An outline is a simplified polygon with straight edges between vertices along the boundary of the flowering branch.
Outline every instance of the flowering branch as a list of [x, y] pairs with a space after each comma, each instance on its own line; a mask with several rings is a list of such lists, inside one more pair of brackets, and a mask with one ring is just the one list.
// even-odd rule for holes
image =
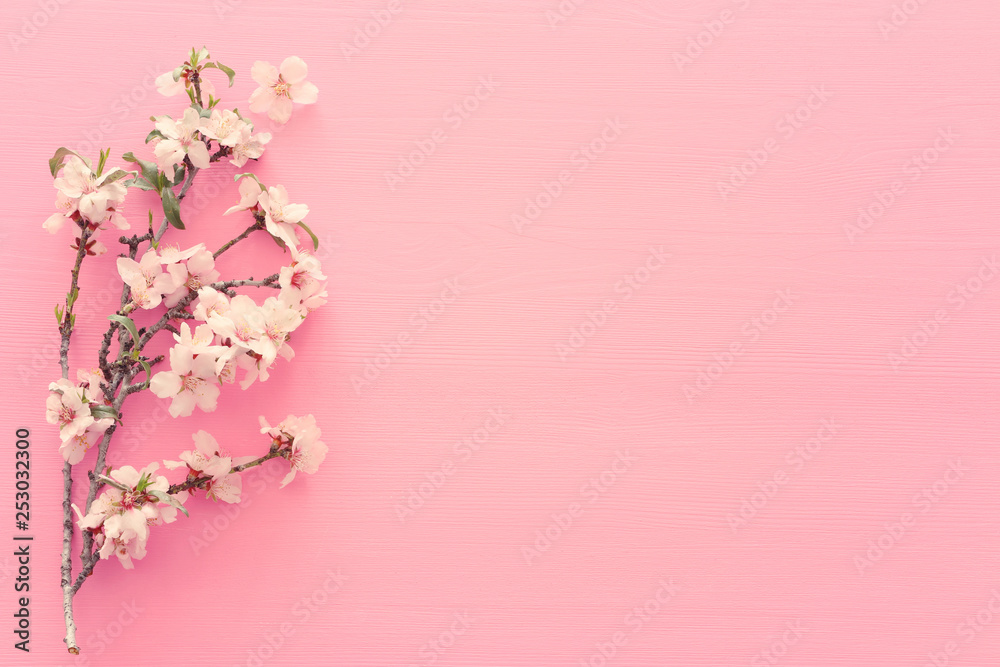
[[[60, 379], [49, 385], [46, 420], [59, 427], [63, 463], [63, 547], [60, 568], [67, 651], [79, 653], [72, 600], [99, 560], [115, 555], [126, 569], [144, 556], [150, 527], [172, 522], [192, 493], [202, 492], [215, 501], [240, 502], [242, 472], [278, 457], [290, 465], [282, 487], [300, 471], [314, 474], [328, 451], [312, 416], [288, 417], [273, 428], [261, 417], [261, 432], [270, 436], [270, 447], [264, 456], [233, 460], [205, 431], [194, 433], [195, 449], [181, 453], [179, 461], [163, 461], [167, 470], [187, 467], [188, 478], [172, 485], [153, 463], [140, 470], [127, 466], [112, 470], [106, 461], [128, 397], [146, 390], [170, 402], [170, 416], [189, 416], [195, 408], [214, 411], [221, 386], [235, 382], [238, 371], [243, 370], [242, 389], [266, 379], [278, 356], [291, 359], [290, 335], [327, 297], [319, 260], [301, 244], [300, 231], [309, 236], [315, 250], [319, 242], [303, 220], [309, 207], [290, 203], [284, 186], [265, 187], [253, 174], [238, 174], [240, 202], [225, 213], [248, 211], [254, 222], [213, 254], [202, 243], [184, 250], [161, 243], [170, 227], [184, 230], [180, 207], [199, 172], [226, 158], [238, 168], [261, 157], [272, 135], [254, 132], [253, 124], [234, 110], [221, 110], [206, 69], [218, 69], [232, 82], [236, 72], [211, 58], [206, 49], [194, 50], [180, 67], [159, 76], [155, 83], [163, 95], [187, 94], [191, 104], [178, 119], [158, 115], [146, 140], [153, 150], [153, 161], [126, 152], [122, 157], [137, 170], [104, 169], [111, 150], [101, 151], [98, 164], [66, 148], [58, 149], [49, 164], [57, 191], [56, 212], [42, 224], [54, 234], [69, 220], [73, 223], [76, 254], [66, 301], [55, 309], [60, 333]], [[78, 369], [75, 383], [70, 379], [69, 352], [83, 259], [108, 252], [98, 237], [107, 228], [129, 229], [121, 212], [129, 188], [157, 192], [164, 213], [156, 229], [150, 211], [146, 232], [117, 238], [124, 250], [115, 262], [123, 284], [119, 303], [100, 342], [97, 369]], [[258, 60], [250, 72], [259, 87], [250, 98], [249, 109], [282, 124], [288, 120], [294, 103], [315, 103], [317, 88], [306, 80], [306, 63], [292, 56], [277, 68]], [[221, 279], [214, 260], [257, 231], [264, 231], [291, 256], [291, 263], [265, 278]], [[72, 504], [73, 469], [96, 443], [97, 450], [82, 511]], [[175, 340], [168, 355], [145, 356], [145, 347], [163, 330]], [[73, 578], [71, 551], [75, 510], [82, 535], [79, 573]], [[136, 311], [163, 309], [152, 325], [138, 327], [132, 316]], [[237, 290], [260, 287], [277, 291], [260, 303]], [[153, 373], [153, 367], [168, 360], [170, 369]]]

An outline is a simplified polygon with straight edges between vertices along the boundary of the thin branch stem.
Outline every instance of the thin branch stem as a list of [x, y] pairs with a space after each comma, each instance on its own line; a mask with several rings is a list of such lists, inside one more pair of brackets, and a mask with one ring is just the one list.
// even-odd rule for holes
[[258, 219], [243, 232], [239, 235], [225, 244], [213, 254], [213, 259], [217, 259], [222, 254], [241, 241], [249, 236], [253, 232], [264, 228], [265, 224], [263, 221]]
[[[235, 474], [260, 465], [269, 460], [276, 458], [287, 458], [289, 450], [286, 448], [282, 449], [280, 444], [274, 443], [267, 454], [251, 461], [232, 467], [228, 474]], [[170, 495], [197, 488], [202, 488], [212, 481], [213, 477], [196, 476], [198, 477], [191, 477], [183, 482], [171, 485], [166, 492]]]

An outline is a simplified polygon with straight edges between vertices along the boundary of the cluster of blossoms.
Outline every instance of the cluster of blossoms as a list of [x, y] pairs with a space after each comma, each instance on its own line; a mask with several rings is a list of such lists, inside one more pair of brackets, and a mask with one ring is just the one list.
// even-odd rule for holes
[[55, 204], [57, 209], [43, 224], [43, 228], [53, 234], [57, 233], [69, 219], [74, 222], [75, 241], [73, 247], [77, 249], [84, 230], [89, 232], [86, 249], [88, 255], [100, 255], [107, 251], [106, 247], [97, 240], [100, 230], [113, 226], [118, 229], [128, 229], [128, 224], [122, 213], [127, 189], [123, 181], [130, 173], [118, 169], [102, 174], [102, 168], [106, 155], [102, 154], [101, 164], [97, 171], [93, 170], [90, 162], [68, 149], [57, 165], [52, 167], [55, 178], [54, 185], [58, 192]]
[[271, 458], [283, 458], [289, 462], [290, 470], [278, 488], [283, 487], [293, 479], [297, 472], [315, 473], [327, 454], [328, 446], [320, 440], [321, 433], [312, 415], [297, 417], [291, 415], [272, 428], [261, 415], [261, 433], [268, 435], [272, 443], [269, 453], [262, 457], [233, 458], [221, 448], [213, 436], [203, 430], [193, 434], [195, 449], [180, 453], [180, 461], [163, 461], [167, 469], [186, 469], [188, 477], [182, 482], [172, 487], [166, 477], [154, 474], [159, 468], [159, 463], [153, 463], [139, 471], [128, 465], [112, 471], [103, 479], [108, 487], [94, 502], [85, 516], [75, 505], [80, 529], [90, 531], [103, 560], [115, 554], [125, 568], [132, 569], [132, 560], [144, 558], [150, 526], [173, 522], [179, 510], [185, 512], [184, 505], [194, 490], [203, 489], [207, 498], [228, 503], [240, 503], [242, 488], [241, 472]]
[[[184, 248], [162, 242], [169, 227], [184, 230], [180, 206], [198, 172], [226, 159], [237, 168], [261, 157], [273, 135], [260, 131], [235, 108], [223, 108], [206, 71], [223, 71], [232, 87], [235, 71], [217, 61], [204, 49], [194, 49], [179, 67], [158, 77], [155, 85], [166, 96], [186, 94], [191, 104], [179, 114], [153, 116], [153, 130], [146, 136], [147, 160], [127, 152], [121, 158], [135, 165], [135, 170], [104, 169], [111, 150], [101, 151], [97, 164], [67, 148], [59, 148], [48, 164], [57, 191], [56, 210], [42, 225], [53, 235], [69, 220], [74, 228], [76, 257], [65, 302], [54, 309], [61, 339], [59, 359], [63, 377], [49, 385], [45, 419], [58, 428], [64, 475], [61, 580], [67, 651], [78, 654], [72, 599], [100, 560], [116, 556], [128, 570], [145, 555], [151, 527], [175, 521], [193, 495], [202, 493], [215, 502], [239, 503], [243, 495], [242, 472], [278, 458], [289, 465], [282, 488], [300, 472], [315, 473], [328, 452], [313, 416], [289, 416], [274, 427], [260, 417], [261, 433], [269, 439], [263, 456], [233, 457], [205, 430], [192, 434], [194, 446], [172, 460], [153, 463], [142, 469], [106, 466], [116, 427], [134, 412], [122, 410], [128, 396], [146, 390], [170, 402], [168, 414], [178, 417], [215, 409], [222, 386], [238, 382], [245, 389], [258, 380], [264, 382], [277, 358], [292, 359], [291, 337], [307, 316], [327, 301], [326, 280], [317, 254], [318, 239], [304, 222], [310, 208], [291, 201], [284, 186], [267, 187], [252, 174], [237, 174], [239, 201], [226, 214], [241, 213], [251, 218], [248, 228], [214, 252], [201, 243]], [[70, 380], [69, 348], [76, 321], [74, 309], [80, 295], [81, 266], [87, 257], [108, 252], [98, 238], [104, 229], [129, 229], [124, 216], [125, 196], [131, 187], [158, 195], [164, 218], [156, 230], [150, 210], [148, 230], [118, 239], [125, 249], [117, 258], [116, 267], [124, 286], [98, 352], [98, 368], [77, 371], [75, 383]], [[276, 67], [258, 60], [251, 73], [258, 86], [249, 99], [249, 109], [279, 123], [288, 122], [294, 103], [311, 104], [317, 100], [317, 87], [306, 80], [307, 65], [294, 55]], [[264, 279], [222, 279], [215, 259], [246, 238], [266, 235], [286, 253], [285, 265]], [[98, 450], [82, 510], [73, 504], [74, 466], [82, 462], [91, 448]], [[154, 355], [146, 348], [163, 330], [174, 335], [167, 355]], [[73, 576], [73, 511], [83, 538], [79, 572]], [[269, 291], [261, 301], [242, 292], [252, 287]], [[131, 317], [149, 318], [142, 326]]]
[[[267, 187], [249, 173], [238, 176], [240, 201], [225, 213], [247, 212], [253, 219], [250, 229], [225, 247], [258, 230], [266, 231], [289, 255], [291, 261], [266, 280], [220, 280], [213, 253], [202, 243], [184, 249], [159, 242], [168, 222], [180, 228], [178, 198], [172, 189], [223, 157], [239, 168], [261, 157], [272, 134], [255, 132], [253, 123], [236, 110], [217, 108], [216, 88], [204, 75], [207, 69], [219, 69], [232, 78], [234, 73], [201, 49], [180, 67], [157, 78], [156, 85], [164, 96], [187, 94], [192, 103], [177, 119], [164, 115], [153, 117], [154, 128], [147, 138], [154, 160], [142, 160], [129, 153], [124, 158], [140, 167], [137, 171], [103, 170], [109, 153], [102, 152], [96, 170], [87, 158], [61, 148], [49, 163], [57, 192], [56, 210], [42, 226], [54, 234], [69, 220], [75, 222], [78, 256], [103, 254], [108, 249], [97, 240], [101, 229], [129, 229], [122, 211], [129, 186], [157, 192], [162, 199], [166, 221], [160, 232], [129, 240], [131, 252], [117, 257], [117, 271], [128, 290], [121, 309], [111, 318], [122, 331], [119, 359], [98, 369], [78, 370], [76, 383], [64, 378], [50, 384], [45, 418], [59, 428], [60, 452], [66, 462], [77, 465], [118, 419], [123, 378], [135, 377], [130, 368], [143, 364], [151, 392], [170, 401], [169, 414], [178, 417], [215, 409], [221, 386], [235, 382], [242, 368], [241, 388], [266, 379], [277, 358], [293, 358], [288, 339], [310, 313], [326, 302], [326, 280], [318, 257], [300, 242], [299, 230], [317, 240], [303, 221], [309, 212], [307, 205], [292, 203], [284, 186]], [[261, 457], [233, 457], [205, 430], [193, 434], [194, 448], [180, 454], [177, 461], [162, 461], [167, 470], [186, 470], [186, 477], [172, 486], [156, 462], [138, 471], [131, 466], [93, 471], [102, 491], [82, 513], [76, 506], [79, 527], [92, 538], [95, 554], [104, 559], [116, 554], [126, 568], [145, 555], [150, 526], [173, 522], [192, 493], [202, 491], [212, 500], [236, 504], [242, 498], [241, 472], [272, 458], [283, 458], [291, 466], [282, 488], [300, 471], [314, 474], [328, 451], [313, 416], [290, 416], [272, 428], [261, 416], [261, 432], [270, 438], [269, 452]], [[308, 104], [317, 101], [317, 87], [306, 80], [306, 63], [292, 56], [276, 67], [258, 60], [251, 70], [258, 87], [249, 100], [250, 110], [281, 124], [289, 120], [294, 102]], [[174, 343], [167, 356], [170, 369], [152, 374], [150, 366], [160, 360], [141, 356], [148, 337], [163, 327], [173, 331]], [[130, 313], [165, 308], [162, 322], [141, 342]], [[64, 337], [73, 329], [72, 310], [77, 292], [75, 279], [64, 310], [56, 312]], [[275, 291], [260, 303], [236, 289], [259, 286]], [[131, 349], [125, 347], [125, 328], [132, 334]], [[113, 327], [106, 337], [104, 353], [115, 333]], [[149, 248], [139, 254], [139, 242], [149, 241]]]
[[283, 487], [293, 480], [298, 470], [310, 474], [315, 473], [327, 454], [328, 448], [320, 439], [321, 433], [312, 414], [300, 418], [290, 415], [274, 427], [269, 426], [263, 416], [260, 417], [261, 433], [269, 436], [272, 440], [272, 446], [287, 452], [287, 457], [291, 465], [290, 471], [280, 484], [279, 488]]
[[132, 559], [142, 559], [145, 555], [150, 526], [173, 522], [177, 513], [177, 501], [168, 496], [169, 483], [165, 476], [152, 474], [160, 467], [155, 462], [137, 472], [131, 465], [112, 471], [105, 480], [111, 488], [103, 492], [92, 504], [85, 517], [75, 505], [80, 528], [91, 532], [102, 560], [116, 554], [123, 566], [130, 570], [133, 566]]
[[236, 111], [213, 109], [208, 117], [203, 117], [195, 109], [188, 107], [179, 121], [164, 115], [157, 117], [151, 141], [158, 166], [165, 171], [183, 163], [186, 157], [198, 169], [208, 168], [211, 161], [208, 140], [215, 140], [220, 148], [230, 155], [232, 164], [238, 167], [245, 165], [248, 160], [260, 158], [264, 151], [264, 146], [273, 138], [270, 133], [253, 134], [253, 124], [242, 117]]
[[178, 333], [174, 334], [175, 344], [169, 351], [170, 370], [157, 373], [151, 379], [150, 388], [158, 397], [171, 399], [170, 414], [175, 417], [192, 415], [195, 406], [208, 413], [216, 408], [221, 385], [235, 382], [238, 368], [246, 371], [239, 385], [245, 390], [257, 380], [267, 381], [271, 367], [278, 357], [291, 360], [294, 353], [288, 342], [290, 335], [301, 325], [308, 314], [326, 302], [326, 281], [318, 257], [295, 245], [289, 245], [292, 262], [281, 269], [275, 285], [280, 291], [259, 304], [250, 296], [232, 293], [224, 283], [215, 283], [218, 276], [210, 254], [201, 246], [182, 251], [172, 251], [169, 257], [185, 257], [163, 271], [164, 257], [150, 250], [146, 271], [138, 271], [130, 263], [121, 274], [132, 288], [133, 303], [141, 307], [153, 307], [162, 299], [169, 306], [192, 296], [190, 318], [199, 323], [193, 328], [186, 322], [182, 322]]
[[106, 416], [111, 407], [101, 387], [103, 377], [98, 369], [85, 370], [80, 368], [77, 373], [77, 384], [62, 378], [49, 385], [49, 395], [46, 401], [46, 418], [49, 424], [58, 425], [61, 442], [59, 450], [64, 459], [71, 464], [76, 464], [82, 460], [86, 452], [96, 441], [114, 422], [113, 418]]

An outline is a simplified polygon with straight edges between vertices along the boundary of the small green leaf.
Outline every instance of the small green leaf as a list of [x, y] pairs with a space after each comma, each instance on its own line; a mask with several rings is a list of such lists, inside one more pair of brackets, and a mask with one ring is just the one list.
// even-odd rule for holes
[[173, 187], [179, 185], [183, 182], [185, 175], [185, 167], [182, 163], [174, 166], [174, 177], [172, 183]]
[[63, 167], [66, 156], [73, 155], [79, 158], [90, 168], [91, 164], [90, 160], [81, 156], [76, 152], [70, 149], [64, 147], [60, 147], [56, 151], [54, 155], [49, 161], [50, 171], [54, 178]]
[[314, 250], [318, 250], [319, 244], [319, 239], [305, 223], [300, 221], [296, 224], [306, 231], [311, 238], [313, 242], [314, 246]]
[[186, 88], [186, 92], [190, 100], [192, 105], [197, 106], [197, 102], [195, 97], [195, 93], [193, 88]]
[[123, 160], [139, 164], [143, 178], [155, 189], [158, 182], [158, 178], [159, 170], [157, 164], [154, 162], [136, 158], [132, 152], [128, 152], [122, 156]]
[[178, 82], [186, 67], [182, 65], [174, 69], [172, 73], [173, 81]]
[[[104, 483], [118, 489], [122, 491], [131, 491], [130, 488], [115, 480], [103, 474], [98, 476]], [[109, 465], [106, 471], [110, 473], [110, 467]]]
[[142, 388], [144, 390], [148, 388], [150, 384], [151, 376], [151, 368], [149, 363], [141, 359], [138, 361], [143, 368], [146, 374], [146, 380]]
[[101, 178], [98, 182], [99, 185], [106, 185], [122, 179], [130, 175], [137, 175], [139, 172], [127, 172], [121, 169], [116, 168]]
[[145, 140], [147, 144], [154, 138], [165, 139], [164, 135], [158, 130], [154, 129], [148, 134]]
[[148, 494], [154, 497], [161, 502], [169, 504], [182, 512], [189, 517], [189, 513], [188, 512], [181, 502], [174, 497], [162, 491], [156, 490], [148, 491]]
[[157, 189], [162, 192], [165, 188], [168, 188], [169, 182], [165, 173], [163, 172], [157, 172], [157, 176], [156, 181]]
[[110, 406], [102, 404], [91, 403], [90, 406], [92, 416], [98, 419], [110, 418], [116, 421], [120, 421], [120, 415]]
[[137, 343], [139, 339], [139, 335], [134, 322], [126, 316], [114, 314], [107, 316], [109, 320], [116, 322], [127, 330], [132, 337], [133, 341]]
[[55, 304], [55, 313], [57, 321], [57, 324], [61, 324], [63, 317], [62, 310], [59, 304]]
[[157, 189], [147, 181], [144, 179], [134, 178], [122, 183], [127, 187], [135, 187], [145, 191], [154, 191]]
[[79, 295], [79, 289], [75, 287], [71, 292], [67, 293], [67, 298], [66, 302], [69, 309], [71, 309], [75, 303]]
[[161, 191], [161, 195], [164, 212], [166, 218], [170, 224], [179, 229], [186, 229], [180, 217], [179, 203], [174, 192], [171, 188], [167, 187]]
[[229, 87], [233, 87], [235, 76], [235, 71], [228, 67], [217, 61], [213, 64], [219, 69], [226, 74], [229, 80]]
[[96, 172], [96, 176], [99, 177], [103, 172], [104, 167], [107, 159], [110, 153], [110, 148], [106, 150], [101, 149], [99, 155], [99, 159], [98, 166]]

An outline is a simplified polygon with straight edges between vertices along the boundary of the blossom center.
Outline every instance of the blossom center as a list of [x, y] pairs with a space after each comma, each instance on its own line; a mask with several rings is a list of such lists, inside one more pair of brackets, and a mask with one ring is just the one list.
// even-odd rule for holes
[[70, 406], [63, 405], [60, 410], [59, 415], [60, 423], [63, 427], [73, 422], [76, 418], [76, 411], [69, 407]]
[[288, 97], [288, 93], [290, 85], [282, 80], [279, 79], [278, 83], [274, 87], [275, 94], [279, 97]]
[[198, 390], [204, 381], [200, 378], [192, 375], [182, 376], [182, 390], [188, 390], [193, 392]]

